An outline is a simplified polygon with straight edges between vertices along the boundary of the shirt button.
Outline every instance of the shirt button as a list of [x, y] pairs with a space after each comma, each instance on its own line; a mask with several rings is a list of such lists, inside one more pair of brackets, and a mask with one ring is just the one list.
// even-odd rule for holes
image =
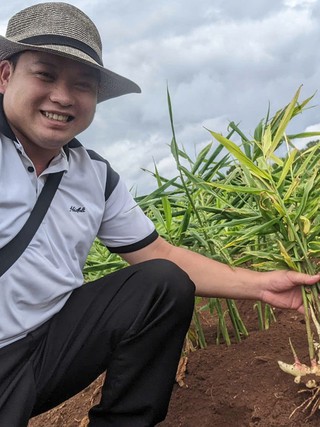
[[34, 168], [31, 166], [30, 166], [27, 168], [30, 173], [34, 172]]

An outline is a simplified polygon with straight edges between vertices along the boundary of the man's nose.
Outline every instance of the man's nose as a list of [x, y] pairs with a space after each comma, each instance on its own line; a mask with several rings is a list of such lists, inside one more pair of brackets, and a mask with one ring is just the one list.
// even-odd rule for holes
[[74, 98], [72, 94], [72, 90], [70, 87], [70, 85], [64, 82], [59, 82], [53, 87], [50, 96], [50, 100], [55, 103], [59, 103], [60, 105], [64, 107], [68, 106], [73, 105], [74, 101]]

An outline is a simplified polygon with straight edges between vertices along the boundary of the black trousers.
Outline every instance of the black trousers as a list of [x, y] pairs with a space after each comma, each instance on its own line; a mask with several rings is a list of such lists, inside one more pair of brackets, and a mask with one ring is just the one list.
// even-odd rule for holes
[[101, 402], [89, 411], [90, 427], [110, 426], [121, 427], [146, 427], [153, 426], [165, 419], [184, 338], [189, 326], [193, 310], [194, 298], [194, 286], [187, 275], [173, 263], [165, 260], [153, 260], [123, 269], [94, 282], [85, 285], [74, 291], [61, 311], [50, 320], [24, 338], [0, 349], [0, 427], [25, 427], [31, 417], [47, 411], [83, 389], [107, 369], [106, 381], [103, 387]]

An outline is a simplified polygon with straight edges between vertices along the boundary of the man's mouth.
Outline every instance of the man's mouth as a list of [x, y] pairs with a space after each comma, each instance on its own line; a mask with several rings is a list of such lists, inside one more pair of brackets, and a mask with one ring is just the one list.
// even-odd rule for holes
[[65, 123], [70, 121], [73, 120], [73, 117], [69, 115], [64, 115], [55, 113], [51, 113], [46, 111], [42, 111], [42, 114], [46, 117], [51, 120], [62, 122], [64, 122]]

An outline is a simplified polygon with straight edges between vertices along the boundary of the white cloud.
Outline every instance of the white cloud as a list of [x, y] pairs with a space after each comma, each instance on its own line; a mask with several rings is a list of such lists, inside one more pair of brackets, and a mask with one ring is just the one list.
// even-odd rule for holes
[[318, 0], [284, 0], [284, 3], [286, 6], [294, 8], [298, 6], [306, 6], [314, 4]]

